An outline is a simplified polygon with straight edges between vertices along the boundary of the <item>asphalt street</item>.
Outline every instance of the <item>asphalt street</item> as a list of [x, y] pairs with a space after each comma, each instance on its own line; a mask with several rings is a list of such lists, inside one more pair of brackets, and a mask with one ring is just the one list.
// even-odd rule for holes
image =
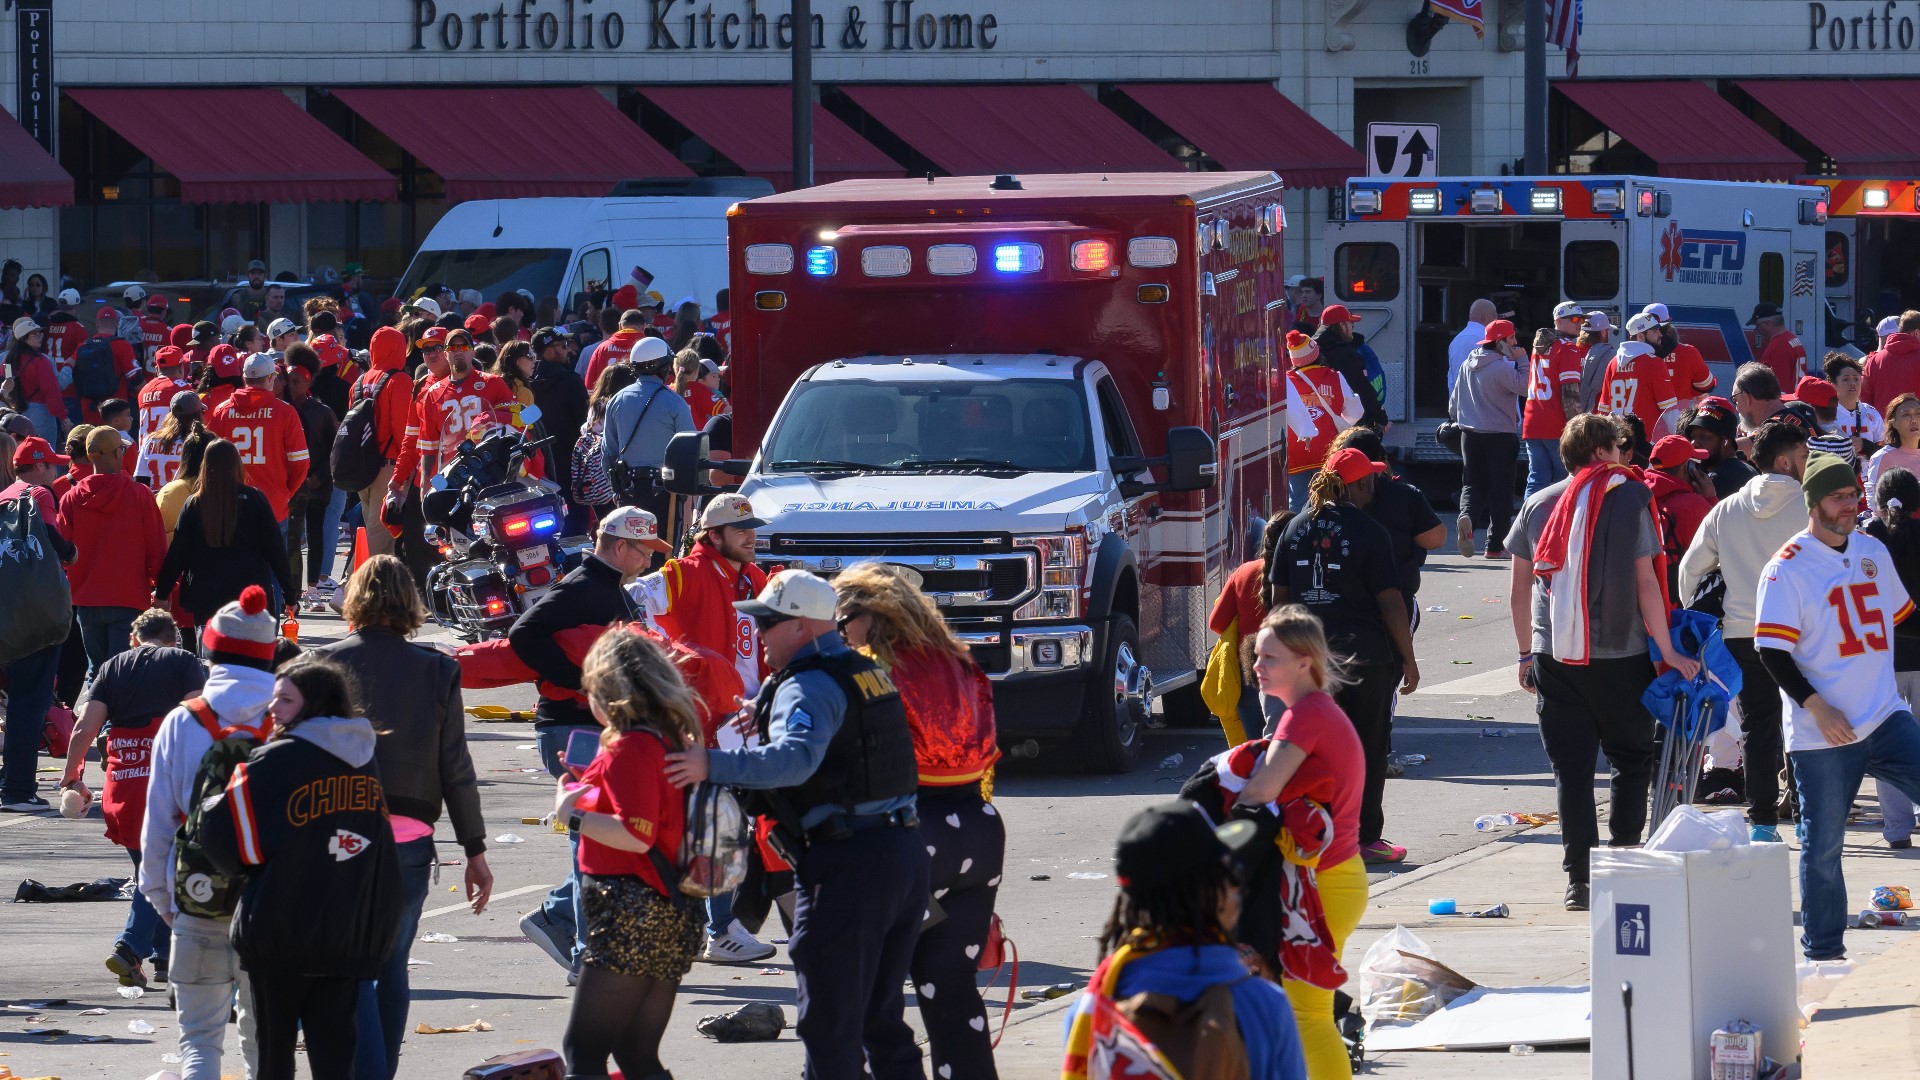
[[[403, 1077], [450, 1077], [491, 1055], [560, 1045], [570, 997], [562, 970], [519, 935], [516, 922], [566, 870], [565, 837], [526, 821], [550, 808], [553, 783], [539, 766], [528, 724], [470, 722], [469, 740], [480, 776], [496, 883], [492, 907], [476, 918], [461, 903], [459, 853], [442, 827], [442, 875], [428, 902], [421, 934], [453, 935], [456, 942], [414, 942], [412, 1023], [451, 1027], [483, 1019], [493, 1030], [408, 1037], [401, 1061]], [[1506, 608], [1507, 565], [1448, 554], [1436, 554], [1421, 591], [1422, 624], [1416, 637], [1423, 686], [1401, 703], [1393, 741], [1396, 753], [1427, 757], [1386, 787], [1387, 836], [1410, 849], [1406, 865], [1375, 869], [1375, 882], [1490, 842], [1471, 823], [1483, 812], [1552, 810], [1552, 788], [1528, 698], [1513, 682], [1513, 644]], [[1095, 940], [1112, 904], [1111, 845], [1120, 822], [1138, 808], [1170, 797], [1203, 757], [1224, 747], [1217, 730], [1175, 729], [1151, 734], [1140, 768], [1122, 777], [1077, 774], [1069, 752], [1005, 764], [996, 781], [996, 803], [1007, 823], [1009, 843], [999, 909], [1020, 952], [1019, 989], [1083, 984], [1096, 960]], [[144, 1077], [164, 1067], [178, 1033], [162, 992], [125, 1001], [103, 965], [127, 909], [123, 903], [0, 906], [0, 939], [8, 943], [0, 983], [0, 1063], [22, 1077]], [[802, 1054], [790, 1031], [776, 1043], [721, 1045], [694, 1031], [697, 1019], [751, 1001], [775, 1001], [794, 1017], [794, 982], [784, 949], [766, 965], [697, 965], [684, 984], [662, 1056], [679, 1077], [798, 1076]], [[127, 856], [102, 838], [100, 821], [9, 817], [0, 820], [0, 863], [8, 889], [25, 877], [59, 885], [128, 873]], [[1034, 1003], [1019, 998], [998, 1054], [1003, 1077], [1043, 1077], [1057, 1073], [1063, 1012], [1071, 998]], [[531, 705], [530, 687], [471, 693], [467, 704]], [[342, 632], [337, 619], [303, 615], [303, 640], [317, 643]], [[988, 996], [993, 1023], [999, 1024], [1006, 975]], [[1486, 901], [1558, 901], [1553, 897], [1487, 897]], [[31, 1033], [36, 1027], [64, 1030], [60, 1037]], [[224, 1071], [239, 1076], [237, 1054]]]

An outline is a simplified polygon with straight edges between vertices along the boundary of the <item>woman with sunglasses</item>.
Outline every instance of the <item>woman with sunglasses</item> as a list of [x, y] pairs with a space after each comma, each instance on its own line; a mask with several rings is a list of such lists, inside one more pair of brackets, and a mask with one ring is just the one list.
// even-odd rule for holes
[[833, 581], [839, 604], [837, 622], [848, 643], [887, 669], [904, 702], [919, 771], [918, 806], [927, 847], [932, 854], [931, 889], [945, 918], [923, 929], [913, 954], [911, 974], [930, 1045], [934, 1073], [983, 1079], [996, 1076], [984, 1003], [976, 987], [977, 958], [989, 935], [1007, 839], [1003, 822], [985, 794], [998, 753], [991, 687], [982, 671], [908, 571], [888, 564], [865, 562], [850, 567]]

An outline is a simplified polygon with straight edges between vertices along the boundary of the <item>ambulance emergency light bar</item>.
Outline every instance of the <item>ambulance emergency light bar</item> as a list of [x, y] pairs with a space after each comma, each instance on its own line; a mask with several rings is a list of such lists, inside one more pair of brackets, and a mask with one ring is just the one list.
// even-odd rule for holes
[[[1005, 238], [984, 246], [985, 264], [999, 275], [1025, 275], [1039, 272], [1046, 266], [1045, 247], [1036, 241]], [[924, 248], [924, 267], [929, 274], [942, 277], [968, 276], [980, 270], [984, 249], [968, 243], [938, 243]], [[1069, 244], [1067, 266], [1079, 273], [1118, 276], [1121, 248], [1116, 240], [1094, 238], [1076, 240]], [[906, 244], [865, 245], [858, 254], [861, 273], [868, 278], [900, 278], [912, 273], [916, 252]], [[746, 272], [759, 276], [790, 275], [801, 261], [793, 244], [748, 244], [743, 252]], [[1178, 241], [1167, 236], [1140, 236], [1127, 240], [1124, 251], [1126, 264], [1137, 269], [1173, 266], [1178, 258]], [[808, 277], [832, 278], [839, 272], [839, 250], [828, 243], [806, 247], [803, 264]], [[821, 239], [848, 239], [835, 231], [822, 232]]]
[[[1444, 195], [1440, 187], [1420, 186], [1406, 188], [1406, 212], [1412, 216], [1436, 216], [1447, 212]], [[1563, 188], [1557, 186], [1528, 187], [1525, 194], [1526, 211], [1532, 215], [1559, 216], [1565, 212]], [[1500, 215], [1506, 211], [1506, 191], [1497, 187], [1481, 187], [1467, 192], [1465, 199], [1466, 211], [1471, 214]], [[1348, 194], [1348, 211], [1355, 215], [1370, 215], [1384, 213], [1386, 201], [1380, 188], [1352, 188]], [[1615, 188], [1594, 190], [1595, 210], [1620, 210], [1621, 192]]]

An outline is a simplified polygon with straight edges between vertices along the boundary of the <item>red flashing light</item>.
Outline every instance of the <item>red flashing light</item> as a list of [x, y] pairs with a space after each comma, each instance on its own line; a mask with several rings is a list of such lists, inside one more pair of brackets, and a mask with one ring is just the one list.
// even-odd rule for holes
[[1113, 250], [1110, 242], [1103, 240], [1083, 240], [1073, 243], [1071, 251], [1071, 263], [1074, 270], [1095, 272], [1107, 270], [1112, 264]]
[[530, 519], [525, 517], [509, 519], [504, 525], [503, 530], [504, 535], [512, 537], [526, 534], [529, 530], [531, 525]]
[[486, 606], [486, 610], [489, 616], [497, 616], [505, 613], [507, 609], [507, 604], [505, 600], [497, 597], [488, 600]]

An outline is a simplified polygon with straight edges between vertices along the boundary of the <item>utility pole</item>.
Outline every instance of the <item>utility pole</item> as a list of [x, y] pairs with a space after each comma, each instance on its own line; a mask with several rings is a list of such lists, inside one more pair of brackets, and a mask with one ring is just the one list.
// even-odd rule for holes
[[811, 0], [792, 0], [793, 44], [791, 59], [792, 101], [793, 187], [799, 189], [810, 187], [814, 182], [812, 115], [813, 93]]
[[1549, 89], [1546, 72], [1546, 0], [1525, 0], [1524, 49], [1524, 170], [1527, 175], [1540, 176], [1548, 173], [1547, 132], [1547, 100]]

